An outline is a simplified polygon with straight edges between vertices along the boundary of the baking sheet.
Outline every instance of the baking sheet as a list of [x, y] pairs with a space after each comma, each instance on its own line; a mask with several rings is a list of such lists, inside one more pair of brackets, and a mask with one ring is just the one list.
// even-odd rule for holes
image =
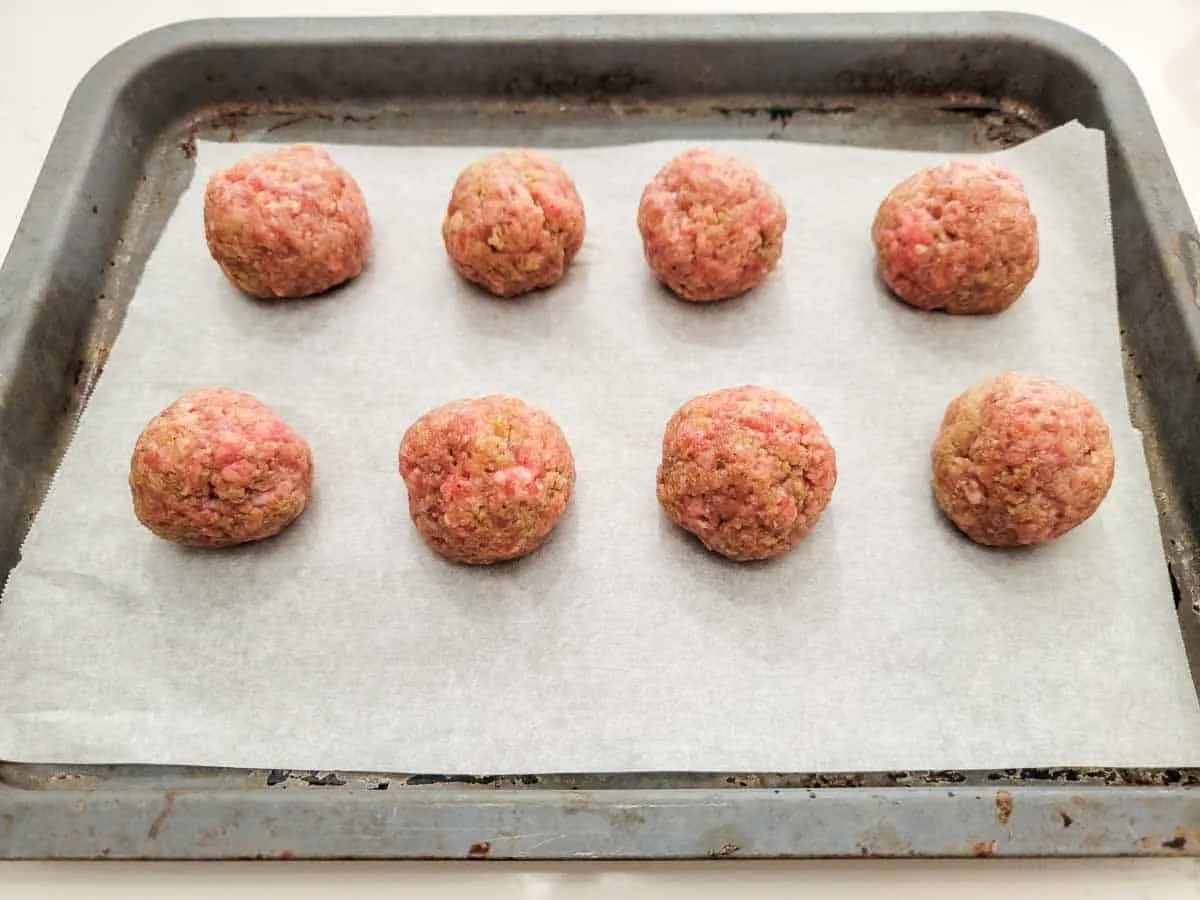
[[[516, 301], [496, 301], [459, 280], [445, 261], [438, 228], [453, 177], [484, 148], [331, 147], [364, 187], [375, 227], [374, 259], [362, 278], [322, 299], [277, 303], [252, 302], [228, 286], [204, 249], [200, 210], [206, 176], [260, 146], [200, 143], [195, 177], [151, 258], [117, 344], [0, 605], [0, 758], [33, 762], [206, 764], [233, 766], [459, 772], [868, 769], [1200, 764], [1200, 712], [1188, 677], [1138, 434], [1129, 425], [1122, 381], [1102, 134], [1072, 124], [1002, 155], [1024, 177], [1042, 229], [1042, 267], [1024, 299], [999, 318], [956, 318], [918, 313], [893, 301], [874, 277], [868, 229], [877, 203], [894, 182], [943, 156], [765, 142], [714, 143], [756, 163], [784, 195], [791, 216], [781, 267], [760, 289], [738, 300], [704, 306], [682, 304], [656, 286], [644, 267], [634, 221], [640, 188], [683, 143], [554, 151], [577, 179], [590, 219], [585, 248], [560, 287]], [[999, 552], [971, 545], [938, 515], [928, 488], [928, 451], [946, 403], [968, 384], [1009, 367], [1045, 373], [1085, 390], [1113, 424], [1118, 478], [1100, 514], [1064, 539], [1037, 550]], [[811, 408], [836, 445], [841, 480], [815, 533], [794, 554], [766, 564], [734, 565], [712, 555], [661, 517], [653, 493], [663, 423], [680, 403], [700, 392], [743, 382], [780, 388]], [[549, 409], [571, 440], [579, 473], [576, 497], [551, 541], [530, 559], [492, 568], [458, 568], [428, 552], [410, 525], [395, 456], [400, 435], [415, 416], [450, 398], [510, 391]], [[186, 389], [223, 383], [261, 396], [310, 439], [318, 468], [315, 501], [281, 538], [231, 551], [187, 551], [153, 538], [133, 520], [126, 485], [129, 451], [146, 420]]]

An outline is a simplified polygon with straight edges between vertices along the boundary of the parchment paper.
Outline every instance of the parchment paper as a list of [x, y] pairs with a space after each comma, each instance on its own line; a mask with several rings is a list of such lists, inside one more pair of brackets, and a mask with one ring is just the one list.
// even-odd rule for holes
[[[1102, 134], [1070, 125], [1003, 155], [1025, 180], [1042, 229], [1042, 267], [1025, 298], [999, 318], [958, 318], [918, 313], [892, 300], [874, 277], [869, 228], [877, 202], [896, 181], [942, 156], [761, 142], [716, 145], [756, 162], [784, 196], [791, 216], [783, 262], [766, 284], [743, 299], [705, 306], [683, 304], [655, 286], [643, 263], [634, 219], [641, 187], [682, 143], [555, 152], [577, 179], [590, 219], [585, 248], [561, 286], [518, 301], [496, 301], [458, 280], [445, 259], [438, 230], [451, 182], [484, 148], [331, 147], [366, 191], [376, 230], [373, 263], [361, 279], [327, 297], [301, 302], [255, 303], [228, 287], [204, 248], [200, 204], [207, 175], [259, 147], [201, 143], [195, 176], [151, 259], [107, 367], [0, 606], [0, 758], [30, 761], [124, 762], [451, 772], [866, 769], [1200, 763], [1200, 715], [1186, 670], [1139, 436], [1129, 425], [1121, 370]], [[971, 545], [941, 518], [929, 493], [929, 448], [947, 401], [971, 383], [1010, 367], [1045, 373], [1092, 395], [1114, 428], [1118, 478], [1098, 516], [1066, 537], [1039, 550], [998, 552]], [[841, 480], [818, 529], [795, 553], [769, 564], [727, 564], [662, 519], [653, 485], [664, 422], [678, 405], [700, 392], [745, 382], [776, 387], [809, 406], [837, 449]], [[578, 493], [551, 542], [528, 560], [489, 569], [454, 567], [427, 551], [410, 524], [396, 457], [399, 438], [414, 417], [445, 400], [508, 391], [545, 407], [561, 422], [578, 458]], [[319, 479], [310, 511], [281, 538], [230, 552], [188, 552], [150, 536], [133, 519], [126, 484], [129, 451], [146, 420], [185, 390], [216, 383], [251, 391], [273, 406], [311, 440]]]

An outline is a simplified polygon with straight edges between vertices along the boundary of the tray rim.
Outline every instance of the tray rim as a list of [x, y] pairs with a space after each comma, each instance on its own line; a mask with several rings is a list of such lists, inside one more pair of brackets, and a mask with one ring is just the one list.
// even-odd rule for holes
[[[190, 783], [117, 791], [100, 788], [25, 789], [0, 777], [0, 858], [487, 858], [499, 859], [892, 856], [1200, 856], [1200, 770], [1146, 769], [1151, 784], [1050, 784], [1018, 777], [1015, 782], [879, 786], [869, 778], [819, 787], [612, 788], [584, 791], [525, 786], [467, 790], [453, 776], [433, 789], [380, 792], [357, 784], [319, 785], [317, 790], [285, 793], [266, 784], [259, 788], [207, 788]], [[773, 40], [941, 40], [994, 35], [1053, 52], [1092, 79], [1126, 155], [1160, 171], [1165, 180], [1151, 186], [1134, 177], [1133, 190], [1158, 213], [1150, 222], [1151, 237], [1161, 250], [1180, 232], [1195, 233], [1195, 226], [1145, 98], [1131, 70], [1113, 51], [1080, 30], [1040, 16], [1013, 12], [656, 16], [651, 15], [200, 19], [159, 27], [121, 44], [95, 63], [72, 94], [0, 272], [0, 284], [14, 289], [0, 293], [0, 315], [7, 325], [0, 350], [26, 346], [34, 333], [35, 297], [47, 291], [55, 262], [68, 252], [62, 210], [78, 195], [105, 126], [118, 112], [122, 94], [155, 66], [181, 54], [274, 44], [322, 47], [353, 41], [373, 44], [555, 41], [561, 45], [607, 39], [628, 42]], [[853, 840], [835, 820], [820, 834], [782, 844], [761, 826], [773, 803], [782, 821], [812, 820], [804, 804], [836, 799], [844, 819], [889, 822], [892, 807], [906, 811], [894, 825], [906, 840], [870, 846]], [[232, 809], [283, 819], [271, 833], [236, 837], [200, 853], [195, 827]], [[80, 823], [94, 817], [123, 819], [121, 840], [105, 851], [79, 827], [66, 828], [52, 844], [22, 841], [16, 821], [39, 833], [66, 815]], [[1104, 821], [1081, 817], [1074, 844], [1048, 829], [1065, 802], [1128, 815], [1128, 833], [1114, 833]], [[538, 833], [489, 837], [505, 819], [489, 820], [495, 812], [551, 816], [562, 843], [557, 847], [537, 843]], [[388, 813], [378, 846], [313, 828], [309, 817], [338, 816], [345, 825], [375, 818]], [[730, 833], [756, 834], [750, 847], [729, 839], [711, 848], [694, 841], [672, 848], [680, 833], [701, 832], [713, 809], [721, 809]], [[1007, 826], [1004, 804], [1040, 817], [1028, 840], [1017, 839], [1012, 828], [989, 829], [979, 813], [984, 807], [992, 825]], [[482, 838], [459, 847], [445, 842], [444, 820], [472, 816]], [[168, 841], [167, 817], [189, 822], [193, 832]], [[15, 377], [0, 373], [0, 413], [8, 402]], [[599, 816], [608, 825], [572, 826], [570, 815]], [[1200, 345], [1200, 318], [1184, 319], [1193, 345]], [[13, 277], [16, 259], [32, 274], [22, 283]], [[953, 840], [929, 823], [948, 822]], [[144, 824], [144, 839], [129, 839]], [[328, 843], [312, 845], [314, 831]]]

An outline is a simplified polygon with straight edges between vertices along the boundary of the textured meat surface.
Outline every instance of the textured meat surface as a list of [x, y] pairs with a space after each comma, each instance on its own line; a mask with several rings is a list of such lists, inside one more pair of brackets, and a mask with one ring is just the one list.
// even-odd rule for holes
[[681, 298], [694, 301], [712, 301], [733, 297], [754, 288], [771, 272], [780, 258], [788, 216], [781, 198], [754, 167], [738, 159], [702, 149], [692, 149], [669, 161], [644, 189], [639, 206], [638, 221], [645, 257], [654, 275]]
[[443, 224], [443, 240], [451, 262], [461, 275], [497, 296], [510, 297], [557, 284], [583, 245], [586, 225], [583, 203], [570, 176], [551, 157], [533, 150], [512, 150], [489, 156], [465, 168], [455, 183]]
[[1043, 377], [1007, 372], [970, 388], [950, 403], [932, 451], [932, 483], [937, 502], [957, 527], [977, 543], [1003, 547], [1046, 543], [1064, 534], [1096, 513], [1114, 478], [1114, 457], [1108, 425], [1092, 402], [1080, 392]]
[[1019, 298], [1036, 273], [1039, 260], [1038, 227], [1020, 179], [1010, 171], [989, 163], [957, 161], [923, 170], [897, 185], [879, 206], [872, 229], [879, 268], [885, 282], [900, 299], [917, 308], [959, 314], [989, 314], [1004, 311]]
[[547, 413], [515, 397], [498, 395], [452, 402], [423, 415], [407, 431], [400, 444], [399, 469], [407, 487], [411, 520], [431, 548], [452, 561], [473, 564], [487, 564], [524, 556], [534, 551], [547, 539], [569, 502], [575, 482], [574, 458], [562, 430]]
[[204, 201], [204, 224], [210, 252], [231, 282], [246, 293], [262, 298], [296, 298], [320, 293], [360, 274], [366, 263], [372, 231], [363, 194], [351, 175], [335, 163], [323, 148], [302, 143], [244, 159], [209, 178]]
[[738, 561], [769, 558], [787, 552], [808, 535], [831, 498], [837, 479], [836, 454], [819, 424], [806, 409], [777, 391], [746, 385], [699, 396], [684, 404], [667, 423], [657, 481], [657, 496], [669, 519], [697, 536], [707, 548]]
[[150, 421], [137, 440], [132, 456], [129, 479], [135, 515], [143, 525], [158, 536], [188, 546], [219, 547], [263, 539], [279, 533], [301, 515], [311, 494], [314, 467], [309, 445], [265, 404], [250, 395], [224, 388], [209, 388], [186, 393]]

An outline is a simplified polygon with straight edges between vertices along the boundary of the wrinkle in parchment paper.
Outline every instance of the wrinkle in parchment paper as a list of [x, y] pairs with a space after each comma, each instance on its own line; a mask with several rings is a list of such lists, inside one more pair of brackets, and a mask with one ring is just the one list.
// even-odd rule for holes
[[[719, 304], [677, 302], [648, 276], [634, 222], [641, 187], [681, 143], [554, 152], [577, 180], [589, 212], [586, 246], [561, 286], [514, 302], [492, 299], [458, 279], [445, 259], [438, 232], [452, 180], [483, 148], [331, 147], [364, 187], [375, 226], [374, 258], [362, 278], [322, 298], [258, 303], [228, 287], [204, 248], [200, 205], [206, 176], [258, 147], [201, 143], [195, 177], [151, 258], [109, 362], [0, 606], [0, 759], [85, 763], [130, 762], [297, 768], [462, 772], [673, 770], [794, 771], [1200, 763], [1200, 715], [1185, 664], [1139, 436], [1129, 425], [1122, 378], [1102, 134], [1069, 125], [1003, 155], [1025, 180], [1042, 230], [1042, 267], [1023, 300], [1000, 317], [958, 318], [920, 313], [892, 300], [874, 275], [869, 229], [877, 203], [894, 183], [942, 156], [765, 142], [717, 145], [757, 163], [786, 199], [790, 220], [781, 267], [754, 293]], [[928, 487], [929, 449], [947, 402], [969, 384], [1010, 367], [1043, 373], [1085, 390], [1113, 425], [1118, 477], [1099, 514], [1051, 546], [1004, 552], [971, 545], [938, 514]], [[794, 553], [768, 564], [736, 565], [717, 558], [661, 517], [653, 481], [665, 419], [699, 392], [750, 382], [781, 389], [812, 409], [837, 448], [840, 482], [817, 530]], [[410, 525], [395, 455], [403, 431], [418, 414], [451, 398], [510, 391], [550, 410], [571, 440], [579, 470], [576, 497], [549, 544], [531, 558], [494, 568], [457, 568], [430, 553]], [[129, 453], [144, 422], [186, 389], [219, 383], [258, 394], [311, 440], [318, 479], [310, 510], [279, 539], [220, 553], [183, 550], [152, 537], [133, 520], [126, 484]]]

